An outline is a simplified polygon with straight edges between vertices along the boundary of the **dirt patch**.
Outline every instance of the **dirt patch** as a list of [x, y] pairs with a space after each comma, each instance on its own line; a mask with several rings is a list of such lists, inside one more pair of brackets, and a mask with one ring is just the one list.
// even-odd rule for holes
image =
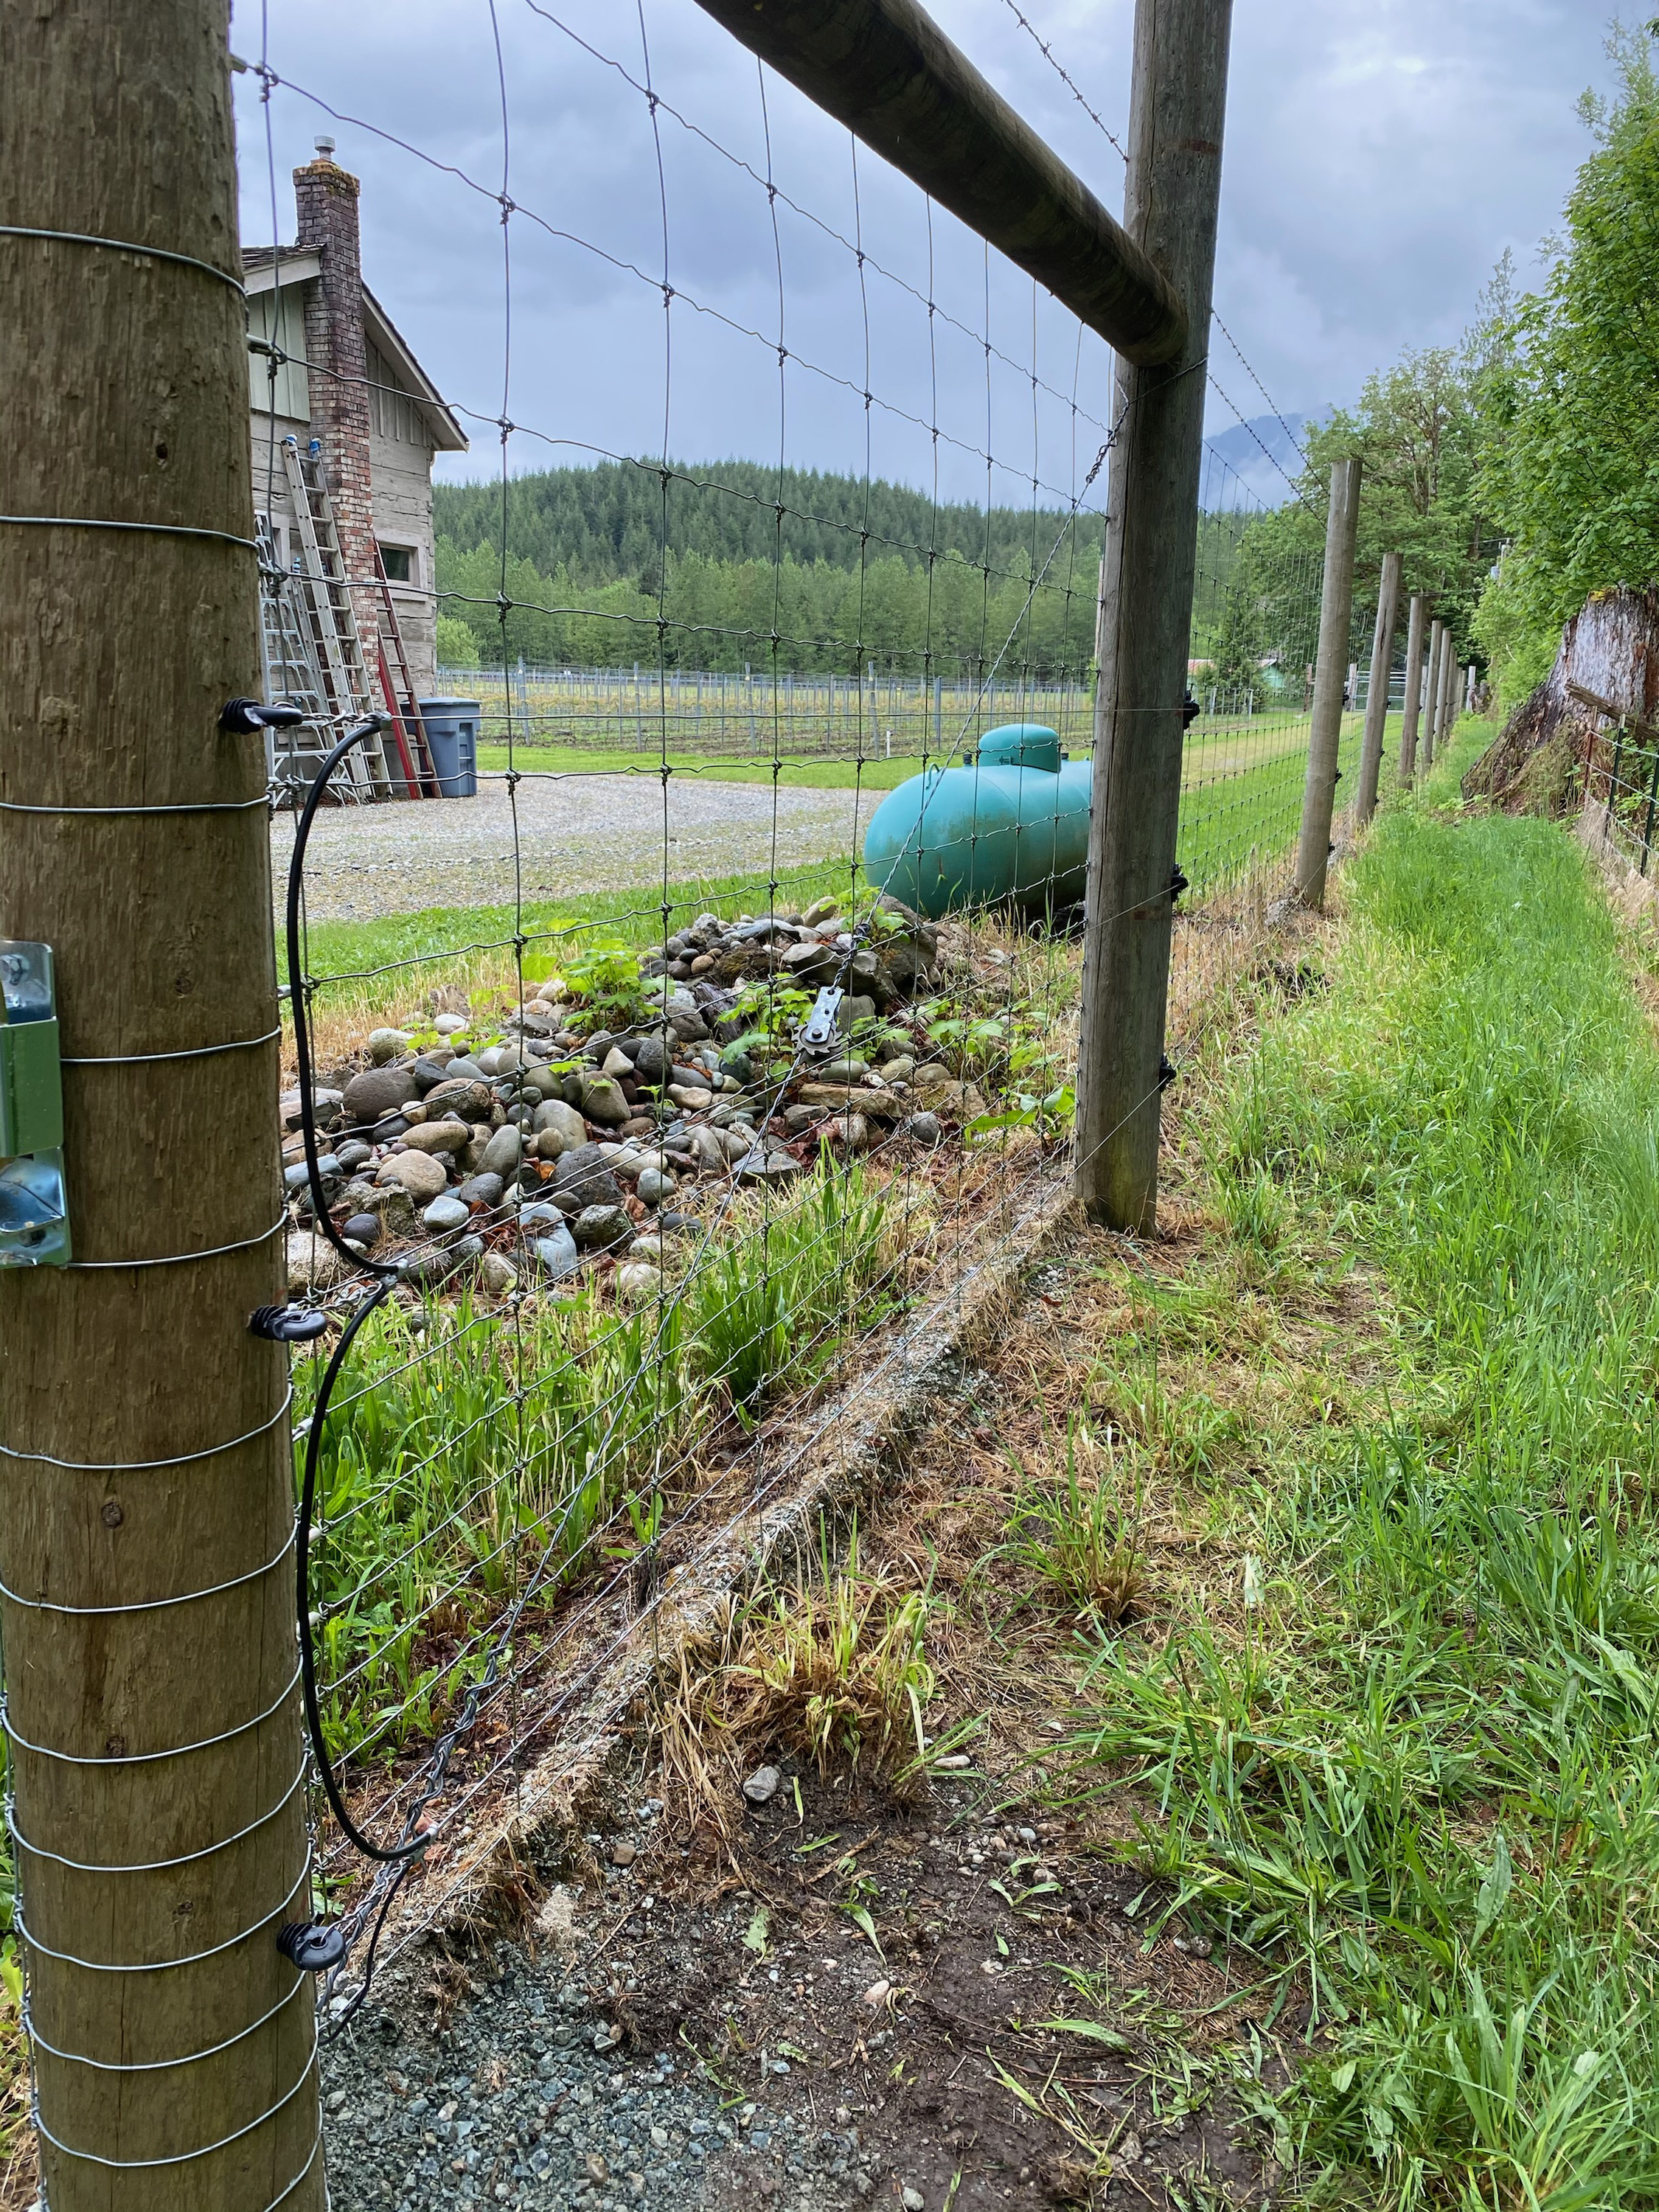
[[[541, 1864], [541, 1934], [455, 1961], [405, 1959], [387, 2033], [406, 2038], [397, 2066], [435, 2079], [465, 2046], [481, 2117], [480, 2052], [518, 2068], [516, 2119], [471, 2139], [495, 2202], [599, 2212], [628, 2204], [833, 2212], [869, 2203], [955, 2212], [1015, 2204], [1194, 2208], [1263, 2204], [1281, 2187], [1289, 2145], [1274, 2136], [1273, 2099], [1303, 2057], [1307, 1992], [1270, 1960], [1212, 1944], [1158, 1879], [1157, 1786], [1085, 1764], [1093, 1667], [1115, 1635], [1159, 1647], [1196, 1604], [1218, 1638], [1243, 1636], [1250, 1531], [1235, 1502], [1273, 1452], [1359, 1414], [1384, 1329], [1375, 1287], [1346, 1264], [1249, 1249], [1204, 1211], [1196, 1183], [1177, 1188], [1162, 1237], [1142, 1244], [1070, 1226], [1035, 1264], [987, 1365], [964, 1367], [860, 1516], [859, 1574], [926, 1599], [933, 1769], [919, 1785], [749, 1740], [709, 1739], [704, 1783], [662, 1761], [661, 1706], [643, 1711], [572, 1833]], [[1138, 1565], [1133, 1602], [1109, 1631], [1015, 1552], [1036, 1500], [1071, 1478], [1105, 1490]], [[465, 2159], [439, 2162], [428, 2191], [336, 2188], [342, 2207], [427, 2212], [472, 2178]], [[778, 1770], [764, 1803], [750, 1802], [740, 1785], [761, 1762]], [[538, 2058], [546, 2023], [558, 2019], [566, 2043]], [[541, 2179], [525, 2161], [553, 2146]]]

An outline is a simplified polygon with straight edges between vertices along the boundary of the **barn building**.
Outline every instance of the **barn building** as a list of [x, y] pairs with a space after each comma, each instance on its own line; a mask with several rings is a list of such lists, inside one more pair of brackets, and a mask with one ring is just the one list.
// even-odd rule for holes
[[[283, 465], [281, 441], [292, 434], [304, 451], [316, 440], [325, 465], [344, 567], [352, 578], [372, 577], [378, 544], [416, 690], [429, 690], [435, 678], [432, 468], [435, 453], [465, 450], [468, 441], [406, 342], [362, 277], [359, 238], [359, 181], [335, 162], [332, 139], [317, 139], [317, 160], [293, 172], [298, 234], [293, 245], [243, 248], [252, 339], [280, 355], [272, 380], [270, 353], [249, 352], [255, 509], [268, 517], [276, 558], [284, 569], [295, 565], [295, 514]], [[358, 623], [366, 643], [375, 637], [380, 617], [373, 594], [356, 593]]]

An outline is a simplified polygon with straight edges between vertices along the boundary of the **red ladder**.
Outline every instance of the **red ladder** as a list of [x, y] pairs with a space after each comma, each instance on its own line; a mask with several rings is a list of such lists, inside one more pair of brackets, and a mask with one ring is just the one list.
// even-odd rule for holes
[[379, 618], [379, 676], [410, 797], [440, 798], [441, 792], [409, 666], [406, 650], [379, 543], [374, 548], [374, 586]]

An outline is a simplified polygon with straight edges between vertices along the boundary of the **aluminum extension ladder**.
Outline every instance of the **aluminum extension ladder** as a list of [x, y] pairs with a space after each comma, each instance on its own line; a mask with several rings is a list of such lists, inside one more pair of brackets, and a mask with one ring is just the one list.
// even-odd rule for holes
[[[378, 711], [362, 651], [350, 587], [342, 555], [323, 463], [316, 440], [306, 452], [291, 434], [282, 441], [283, 457], [301, 544], [301, 557], [294, 579], [310, 634], [327, 718], [339, 729]], [[337, 795], [345, 798], [347, 778], [357, 799], [388, 799], [403, 795], [400, 783], [387, 754], [382, 732], [354, 747], [336, 784]]]
[[326, 700], [308, 625], [301, 623], [296, 596], [300, 580], [279, 562], [270, 515], [262, 511], [256, 514], [261, 623], [262, 695], [268, 703], [299, 705], [306, 716], [305, 722], [290, 729], [265, 731], [267, 776], [272, 787], [283, 799], [303, 793], [315, 776], [331, 743]]

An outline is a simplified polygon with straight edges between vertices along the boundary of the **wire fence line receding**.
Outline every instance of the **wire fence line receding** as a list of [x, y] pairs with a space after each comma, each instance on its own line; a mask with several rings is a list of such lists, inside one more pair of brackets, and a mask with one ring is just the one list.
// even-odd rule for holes
[[[536, 1768], [566, 1757], [614, 1654], [702, 1563], [746, 1540], [790, 1475], [769, 1447], [778, 1415], [843, 1407], [908, 1316], [1015, 1235], [1039, 1194], [1067, 1176], [1081, 878], [1057, 854], [1077, 828], [1074, 786], [1008, 823], [995, 735], [1046, 729], [1080, 768], [1092, 734], [1092, 665], [1055, 665], [1042, 640], [1092, 630], [1112, 399], [1109, 356], [1079, 325], [1044, 351], [1035, 287], [1020, 324], [993, 320], [989, 254], [978, 292], [921, 290], [929, 334], [966, 332], [984, 360], [973, 415], [949, 415], [936, 360], [925, 412], [884, 401], [869, 356], [869, 285], [883, 250], [858, 227], [857, 150], [848, 149], [851, 235], [751, 168], [774, 222], [780, 198], [842, 249], [849, 326], [867, 349], [843, 381], [859, 398], [842, 464], [871, 497], [873, 420], [909, 424], [913, 472], [939, 514], [941, 445], [982, 464], [987, 535], [976, 556], [951, 547], [951, 591], [978, 590], [981, 628], [969, 655], [936, 639], [943, 548], [904, 547], [922, 612], [920, 647], [896, 651], [871, 574], [884, 548], [859, 520], [841, 668], [799, 674], [783, 594], [789, 507], [791, 382], [836, 374], [788, 347], [790, 290], [779, 256], [775, 326], [725, 331], [775, 364], [773, 588], [720, 635], [722, 669], [698, 665], [699, 622], [669, 596], [680, 505], [712, 487], [666, 457], [695, 401], [677, 335], [702, 309], [677, 288], [667, 170], [661, 270], [629, 263], [664, 301], [655, 599], [612, 610], [609, 665], [534, 665], [513, 644], [528, 607], [511, 589], [526, 444], [583, 445], [579, 426], [520, 422], [506, 332], [540, 219], [513, 194], [510, 90], [504, 77], [499, 217], [503, 239], [495, 668], [446, 670], [440, 686], [480, 704], [479, 787], [501, 836], [489, 927], [429, 932], [416, 915], [394, 960], [378, 959], [374, 931], [306, 919], [319, 862], [295, 860], [294, 1006], [313, 1066], [292, 1100], [293, 1290], [328, 1329], [295, 1365], [309, 1476], [307, 1590], [318, 1751], [339, 1817], [319, 1828], [320, 1894], [343, 1910], [354, 1948], [330, 1986], [336, 2016], [361, 1997], [373, 1938], [422, 1926]], [[1283, 869], [1300, 800], [1319, 579], [1305, 563], [1240, 567], [1257, 499], [1214, 453], [1204, 483], [1181, 854], [1190, 899], [1178, 927], [1175, 1035]], [[596, 804], [621, 773], [639, 790], [629, 826], [655, 882], [643, 896], [600, 847], [578, 901], [527, 901], [545, 790]], [[922, 858], [939, 874], [1004, 870], [1003, 894], [939, 914], [884, 897], [861, 854], [871, 811], [888, 794], [918, 807]], [[684, 780], [741, 767], [770, 789], [738, 864], [711, 884], [676, 868]], [[842, 824], [811, 858], [785, 850], [781, 802], [795, 771], [841, 770]], [[1012, 622], [988, 524], [1023, 484], [1030, 527]], [[652, 128], [714, 134], [655, 94], [646, 50], [624, 66]], [[927, 794], [959, 775], [961, 813], [933, 848]], [[370, 832], [361, 809], [319, 820], [330, 853]], [[789, 91], [761, 71], [756, 87], [768, 146]], [[1021, 847], [1052, 853], [1040, 881], [1021, 866]], [[366, 1874], [352, 1834], [388, 1855]], [[266, 109], [289, 89], [265, 64]]]
[[[890, 278], [854, 143], [833, 209], [781, 187], [773, 161], [799, 96], [753, 63], [757, 161], [654, 88], [649, 41], [609, 54], [536, 7], [530, 33], [566, 40], [570, 67], [624, 83], [659, 183], [657, 258], [623, 226], [580, 235], [519, 198], [512, 72], [499, 23], [484, 58], [499, 100], [499, 143], [472, 174], [371, 118], [355, 118], [483, 228], [500, 264], [499, 345], [486, 389], [445, 398], [497, 442], [490, 504], [495, 636], [491, 669], [446, 670], [442, 687], [478, 702], [477, 795], [383, 805], [369, 761], [385, 736], [346, 666], [337, 696], [304, 695], [288, 657], [307, 580], [269, 553], [287, 423], [282, 345], [267, 337], [254, 486], [272, 698], [294, 714], [274, 845], [283, 880], [284, 1238], [295, 1414], [298, 1589], [313, 1843], [308, 1904], [327, 2033], [362, 2003], [376, 1966], [440, 1915], [518, 1817], [587, 1754], [618, 1660], [755, 1551], [765, 1521], [810, 1496], [812, 1448], [851, 1430], [974, 1273], [1012, 1251], [1070, 1174], [1099, 567], [1107, 455], [1121, 422], [1107, 348], [916, 192], [908, 216], [927, 242], [925, 281]], [[1251, 536], [1261, 503], [1212, 451], [1201, 490], [1169, 1034], [1177, 1063], [1218, 984], [1253, 957], [1262, 911], [1285, 883], [1305, 765], [1318, 574]], [[656, 477], [655, 541], [622, 604], [583, 611], [615, 641], [606, 665], [535, 665], [518, 641], [526, 616], [568, 611], [516, 590], [527, 521], [520, 471], [543, 450], [603, 452], [589, 422], [519, 420], [514, 307], [574, 256], [656, 296], [661, 368], [634, 441]], [[714, 621], [675, 592], [692, 501], [756, 500], [673, 464], [708, 378], [739, 360], [765, 384], [754, 458], [775, 474], [771, 557], [752, 564], [749, 604]], [[825, 446], [796, 453], [793, 399], [805, 382], [838, 396], [841, 471], [855, 485], [834, 666], [802, 673], [787, 533], [825, 520], [785, 494]], [[765, 313], [744, 319], [681, 286], [669, 133], [687, 134], [741, 181], [776, 282]], [[811, 227], [840, 307], [841, 356], [795, 349], [785, 218]], [[284, 253], [274, 116], [285, 102], [351, 118], [344, 88], [298, 91], [264, 49], [257, 57], [275, 280]], [[406, 884], [424, 843], [456, 895], [354, 899], [374, 839], [391, 835]], [[872, 338], [872, 288], [885, 283], [918, 317], [911, 369], [889, 391]], [[872, 526], [882, 471], [925, 494], [933, 528], [896, 547]], [[689, 866], [690, 794], [729, 810], [723, 866]], [[939, 520], [972, 466], [983, 538], [945, 545]], [[342, 556], [329, 582], [341, 616], [375, 585]], [[1016, 507], [1026, 525], [1014, 560], [991, 524]], [[966, 346], [975, 375], [969, 395], [940, 356]], [[565, 840], [578, 879], [543, 891]], [[908, 605], [902, 636], [889, 603], [901, 567]]]

